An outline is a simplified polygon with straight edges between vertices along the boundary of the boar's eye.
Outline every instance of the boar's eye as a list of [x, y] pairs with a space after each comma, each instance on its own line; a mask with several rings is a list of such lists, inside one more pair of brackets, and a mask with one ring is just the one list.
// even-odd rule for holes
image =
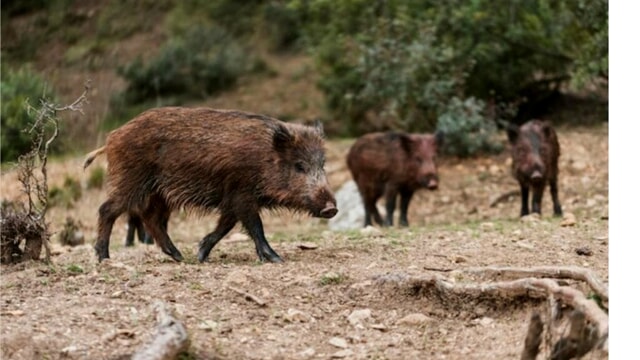
[[304, 164], [301, 162], [296, 162], [294, 165], [296, 171], [300, 173], [306, 173], [306, 170]]

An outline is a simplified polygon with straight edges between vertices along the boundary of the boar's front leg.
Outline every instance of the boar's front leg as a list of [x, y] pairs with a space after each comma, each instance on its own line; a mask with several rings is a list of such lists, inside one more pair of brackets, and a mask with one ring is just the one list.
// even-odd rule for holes
[[535, 213], [541, 214], [541, 203], [543, 195], [544, 187], [544, 183], [540, 184], [537, 184], [533, 186], [532, 187], [533, 192], [532, 199], [532, 212]]
[[529, 203], [528, 205], [529, 197], [529, 185], [521, 181], [520, 183], [521, 195], [521, 211], [520, 216], [524, 216], [529, 214]]
[[238, 220], [234, 214], [230, 211], [223, 211], [221, 215], [217, 225], [214, 231], [204, 237], [201, 241], [199, 245], [198, 259], [201, 263], [205, 261], [208, 257], [213, 247], [234, 227]]
[[408, 222], [408, 218], [407, 214], [410, 201], [413, 195], [413, 191], [406, 189], [400, 191], [400, 217], [399, 222], [400, 226], [408, 227], [409, 226]]
[[283, 261], [279, 255], [271, 248], [264, 234], [263, 225], [260, 217], [258, 211], [251, 211], [245, 212], [239, 217], [241, 222], [251, 237], [254, 241], [257, 253], [260, 261], [267, 261], [275, 263], [282, 263]]
[[556, 216], [562, 216], [562, 213], [563, 214], [561, 205], [559, 201], [558, 192], [557, 182], [557, 178], [551, 178], [549, 184], [550, 182], [550, 192], [552, 197], [554, 214]]
[[387, 185], [385, 190], [386, 210], [386, 217], [385, 221], [383, 225], [386, 226], [393, 226], [393, 215], [395, 210], [396, 204], [396, 199], [398, 194], [398, 190], [395, 186], [391, 185]]

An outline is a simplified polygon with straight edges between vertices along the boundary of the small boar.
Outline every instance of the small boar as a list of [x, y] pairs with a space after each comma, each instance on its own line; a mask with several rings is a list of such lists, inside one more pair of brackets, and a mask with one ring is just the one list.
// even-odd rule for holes
[[203, 214], [218, 209], [220, 217], [215, 230], [203, 238], [199, 243], [198, 261], [204, 262], [212, 249], [239, 221], [254, 241], [258, 257], [261, 261], [282, 262], [281, 258], [270, 246], [265, 237], [260, 214], [261, 209], [285, 208], [308, 212], [314, 217], [331, 218], [337, 213], [336, 203], [326, 178], [324, 167], [324, 135], [320, 123], [314, 127], [286, 123], [271, 117], [234, 110], [219, 110], [207, 108], [164, 107], [148, 110], [109, 134], [103, 150], [98, 149], [87, 156], [86, 166], [100, 153], [106, 153], [108, 165], [107, 178], [109, 188], [108, 199], [99, 207], [98, 234], [95, 248], [99, 261], [109, 257], [109, 241], [114, 221], [123, 213], [139, 215], [145, 228], [163, 251], [177, 261], [182, 261], [182, 256], [167, 234], [166, 221], [173, 210], [182, 208]]
[[549, 122], [538, 120], [531, 120], [520, 126], [512, 124], [507, 128], [508, 139], [511, 145], [512, 165], [512, 174], [519, 183], [521, 192], [521, 209], [520, 216], [529, 215], [529, 190], [533, 191], [531, 210], [535, 213], [541, 214], [541, 201], [546, 184], [549, 184], [552, 197], [554, 216], [562, 216], [562, 209], [559, 201], [557, 181], [558, 177], [558, 159], [560, 155], [560, 148], [556, 133]]
[[[347, 157], [347, 164], [363, 200], [365, 212], [365, 220], [364, 227], [372, 225], [371, 216], [379, 224], [383, 226], [393, 226], [393, 215], [396, 205], [396, 197], [400, 195], [400, 217], [399, 222], [401, 226], [408, 226], [407, 212], [410, 201], [415, 191], [421, 188], [436, 190], [438, 186], [438, 178], [436, 162], [436, 154], [443, 141], [443, 133], [438, 131], [434, 134], [411, 134], [400, 132], [372, 133], [360, 137], [352, 146]], [[376, 202], [383, 194], [386, 200], [386, 219], [383, 221], [376, 207]]]

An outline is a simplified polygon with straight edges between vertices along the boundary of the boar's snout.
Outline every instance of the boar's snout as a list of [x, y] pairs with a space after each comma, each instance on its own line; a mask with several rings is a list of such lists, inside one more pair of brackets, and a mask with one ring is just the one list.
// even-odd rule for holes
[[432, 190], [437, 190], [438, 188], [438, 183], [437, 179], [433, 178], [431, 179], [430, 179], [427, 185], [427, 189]]
[[338, 210], [335, 203], [328, 201], [326, 204], [325, 208], [320, 211], [319, 215], [323, 218], [331, 218], [335, 216], [337, 214]]
[[532, 182], [537, 183], [542, 181], [543, 180], [543, 176], [541, 172], [539, 170], [535, 170], [531, 175], [530, 178]]

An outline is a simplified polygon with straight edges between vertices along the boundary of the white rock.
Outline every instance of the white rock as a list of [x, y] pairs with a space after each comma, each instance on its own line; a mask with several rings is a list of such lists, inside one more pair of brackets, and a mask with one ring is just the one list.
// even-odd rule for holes
[[331, 355], [331, 358], [344, 358], [349, 357], [353, 355], [353, 351], [349, 349], [343, 349], [345, 350], [341, 350]]
[[310, 322], [314, 320], [312, 316], [302, 311], [292, 308], [290, 308], [284, 316], [285, 320], [293, 323], [294, 322], [298, 322], [302, 323], [306, 322]]
[[397, 324], [402, 325], [400, 324], [411, 325], [421, 325], [425, 324], [431, 320], [432, 319], [423, 314], [419, 313], [414, 313], [406, 316], [402, 318], [397, 321]]
[[343, 338], [337, 337], [331, 337], [333, 338], [329, 339], [329, 344], [330, 344], [336, 347], [345, 349], [346, 348], [348, 347], [347, 341]]
[[363, 235], [369, 237], [379, 237], [383, 236], [383, 234], [381, 230], [372, 226], [368, 226], [366, 227], [361, 229], [360, 232]]
[[364, 328], [363, 324], [367, 322], [371, 317], [372, 313], [370, 309], [358, 309], [360, 310], [355, 310], [348, 316], [348, 320], [351, 325], [357, 328]]

